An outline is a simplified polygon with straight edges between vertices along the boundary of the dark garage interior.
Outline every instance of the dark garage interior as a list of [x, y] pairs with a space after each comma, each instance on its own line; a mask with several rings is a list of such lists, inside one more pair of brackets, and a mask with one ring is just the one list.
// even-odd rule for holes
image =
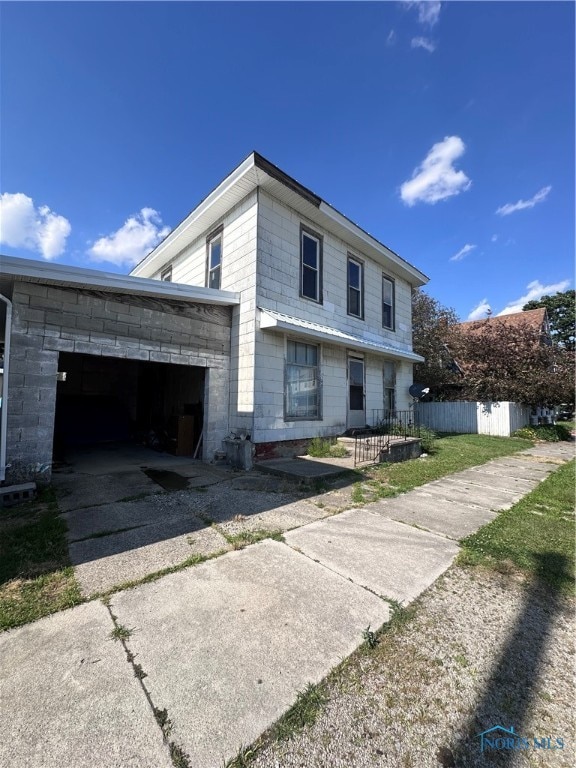
[[64, 461], [68, 452], [78, 448], [104, 444], [133, 442], [182, 456], [193, 456], [199, 445], [202, 432], [205, 368], [63, 352], [59, 356], [54, 439], [54, 461]]

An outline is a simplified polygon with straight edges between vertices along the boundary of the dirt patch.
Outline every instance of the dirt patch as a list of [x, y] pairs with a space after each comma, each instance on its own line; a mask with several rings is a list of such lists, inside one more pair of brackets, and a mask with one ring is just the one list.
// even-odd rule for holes
[[[375, 650], [353, 656], [325, 685], [329, 701], [316, 723], [293, 736], [291, 740], [270, 745], [254, 760], [253, 768], [350, 768], [396, 768], [400, 766], [480, 768], [487, 765], [568, 767], [574, 765], [574, 686], [572, 675], [576, 631], [573, 600], [559, 598], [550, 590], [525, 580], [515, 572], [504, 574], [454, 567], [416, 602], [414, 619], [382, 636]], [[512, 754], [481, 754], [479, 733], [501, 723], [532, 743], [533, 739], [564, 738], [564, 750], [528, 749]]]

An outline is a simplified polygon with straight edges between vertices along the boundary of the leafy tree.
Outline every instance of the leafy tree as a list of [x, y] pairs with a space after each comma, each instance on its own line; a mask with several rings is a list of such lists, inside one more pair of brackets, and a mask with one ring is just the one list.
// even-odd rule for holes
[[458, 399], [475, 400], [513, 401], [535, 406], [553, 406], [563, 402], [574, 402], [574, 354], [559, 345], [543, 343], [538, 329], [527, 323], [510, 325], [496, 318], [480, 322], [471, 329], [456, 326], [450, 329], [448, 343], [450, 350], [462, 368], [463, 374]]
[[538, 301], [531, 301], [522, 307], [524, 311], [546, 307], [550, 323], [551, 335], [554, 342], [565, 349], [574, 351], [576, 344], [576, 324], [575, 289], [563, 292], [558, 292], [554, 295], [545, 295]]
[[414, 381], [422, 383], [429, 387], [433, 396], [437, 399], [449, 399], [454, 385], [459, 379], [458, 370], [446, 345], [449, 330], [459, 322], [457, 315], [453, 309], [444, 306], [435, 299], [417, 288], [412, 294], [412, 313], [413, 351], [425, 358], [425, 362], [414, 364]]

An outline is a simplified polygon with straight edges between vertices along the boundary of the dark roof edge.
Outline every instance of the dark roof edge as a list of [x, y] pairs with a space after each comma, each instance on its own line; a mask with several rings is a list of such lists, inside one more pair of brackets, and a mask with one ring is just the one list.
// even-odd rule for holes
[[255, 166], [265, 172], [270, 176], [283, 184], [301, 196], [314, 205], [319, 208], [323, 200], [318, 196], [291, 177], [275, 165], [255, 151], [253, 153]]
[[429, 280], [428, 276], [393, 250], [372, 235], [332, 205], [320, 197], [291, 177], [275, 165], [255, 151], [253, 153], [255, 165], [269, 175], [285, 185], [293, 191], [299, 194], [318, 208], [322, 203], [326, 206], [330, 208], [349, 222], [355, 227], [381, 247], [383, 247], [401, 261], [412, 269], [417, 271], [424, 277]]

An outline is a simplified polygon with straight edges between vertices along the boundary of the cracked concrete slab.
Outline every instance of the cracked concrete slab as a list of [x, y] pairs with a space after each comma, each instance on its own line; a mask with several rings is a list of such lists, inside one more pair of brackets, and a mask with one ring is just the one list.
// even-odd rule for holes
[[366, 587], [377, 594], [404, 603], [414, 599], [431, 584], [449, 567], [458, 551], [458, 547], [453, 541], [386, 518], [368, 509], [350, 510], [287, 533], [284, 538], [287, 544], [358, 585]]
[[231, 534], [239, 533], [243, 530], [255, 530], [262, 529], [270, 531], [285, 531], [302, 526], [328, 515], [328, 511], [307, 502], [300, 501], [269, 509], [247, 516], [240, 515], [231, 519], [228, 513], [219, 525], [220, 529]]
[[541, 480], [528, 480], [507, 476], [503, 477], [493, 472], [473, 470], [467, 470], [454, 474], [444, 480], [446, 481], [471, 485], [475, 485], [500, 491], [507, 493], [515, 494], [519, 493], [524, 494], [529, 493]]
[[156, 496], [129, 502], [119, 502], [70, 511], [62, 515], [68, 526], [67, 536], [70, 542], [107, 532], [117, 531], [139, 526], [154, 525], [165, 520], [172, 521], [179, 519], [188, 520], [192, 530], [202, 526], [196, 515], [204, 513], [210, 504], [202, 495], [181, 494], [165, 494], [161, 498]]
[[445, 499], [440, 506], [436, 502], [431, 503], [429, 499], [418, 497], [411, 492], [394, 499], [383, 499], [369, 505], [368, 509], [396, 521], [424, 528], [434, 533], [440, 534], [457, 541], [473, 533], [480, 527], [492, 521], [499, 514], [486, 508], [468, 505]]
[[168, 751], [147, 700], [120, 643], [113, 642], [109, 636], [113, 626], [108, 610], [101, 603], [91, 602], [0, 635], [0, 738], [0, 765], [15, 768], [154, 768], [173, 768]]
[[159, 523], [112, 535], [71, 543], [69, 547], [70, 557], [75, 569], [75, 574], [84, 595], [90, 595], [106, 591], [125, 582], [136, 581], [152, 573], [179, 565], [194, 555], [210, 555], [230, 549], [226, 539], [213, 528], [199, 522], [192, 527], [189, 520], [178, 519], [173, 521]]
[[411, 492], [419, 496], [430, 499], [431, 503], [433, 499], [445, 499], [494, 510], [508, 509], [521, 497], [522, 493], [512, 494], [476, 485], [451, 482], [446, 479], [435, 481], [415, 489]]
[[317, 682], [362, 642], [362, 632], [368, 625], [377, 628], [389, 619], [389, 607], [383, 600], [277, 542], [268, 540], [241, 551], [233, 552], [210, 562], [113, 596], [112, 607], [120, 622], [135, 629], [127, 643], [148, 676], [144, 681], [155, 707], [166, 708], [174, 726], [171, 737], [188, 753], [193, 768], [216, 768], [237, 753], [241, 745], [250, 744], [288, 708], [309, 682]]
[[542, 464], [536, 464], [535, 462], [521, 461], [514, 460], [509, 462], [498, 461], [477, 467], [473, 467], [466, 471], [498, 475], [503, 478], [515, 478], [529, 480], [533, 480], [536, 484], [549, 475], [556, 468], [552, 465]]
[[157, 494], [161, 490], [158, 485], [138, 469], [126, 471], [102, 475], [82, 474], [78, 473], [66, 474], [55, 472], [52, 479], [52, 483], [56, 489], [58, 505], [62, 512], [67, 512], [96, 504], [104, 504], [118, 501], [134, 496]]

